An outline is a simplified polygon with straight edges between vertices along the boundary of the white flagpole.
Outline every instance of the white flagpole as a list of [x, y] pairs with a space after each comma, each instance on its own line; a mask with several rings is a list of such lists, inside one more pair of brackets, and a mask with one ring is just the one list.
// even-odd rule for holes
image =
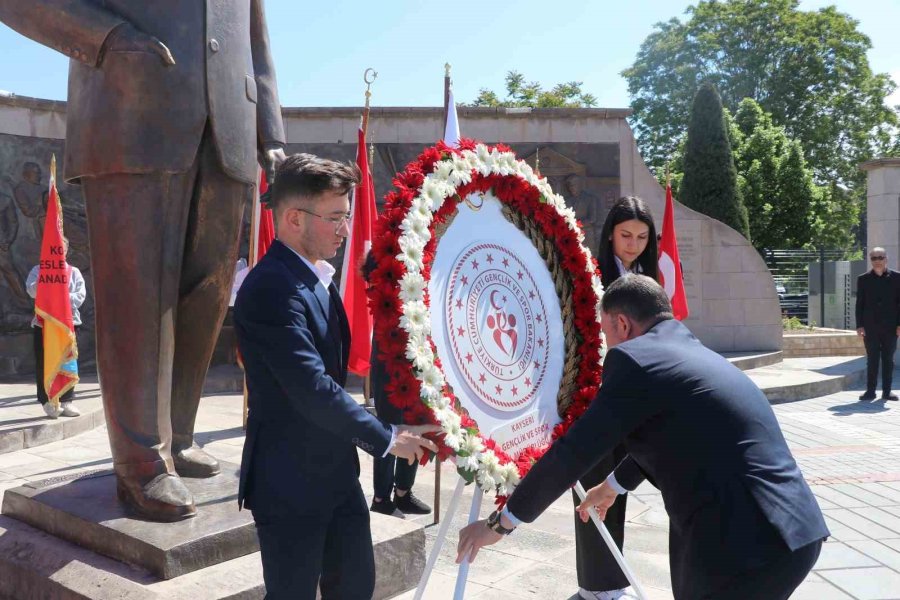
[[[624, 557], [602, 521], [600, 520], [597, 511], [593, 508], [589, 508], [589, 514], [592, 521], [597, 528], [616, 561], [637, 593], [640, 600], [646, 600], [646, 596], [636, 577], [626, 563]], [[582, 503], [586, 496], [585, 489], [579, 480], [574, 487]]]

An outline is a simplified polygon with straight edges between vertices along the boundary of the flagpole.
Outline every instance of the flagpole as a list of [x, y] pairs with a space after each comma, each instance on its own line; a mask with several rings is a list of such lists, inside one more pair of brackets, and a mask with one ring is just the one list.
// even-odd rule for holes
[[[364, 81], [366, 84], [364, 107], [362, 118], [363, 146], [362, 151], [366, 152], [365, 145], [367, 138], [370, 111], [371, 85], [377, 77], [378, 73], [372, 68], [367, 68], [364, 74]], [[368, 406], [370, 398], [373, 398], [371, 387], [371, 368], [364, 378], [363, 386], [364, 404]], [[373, 166], [374, 150], [373, 144], [369, 151], [369, 172], [370, 174]], [[368, 181], [364, 181], [362, 185], [368, 185]]]
[[[433, 524], [440, 524], [440, 500], [441, 478], [441, 469], [442, 461], [436, 457], [434, 462], [435, 469], [434, 514]], [[444, 120], [442, 130], [446, 132], [449, 112], [449, 108], [451, 81], [451, 65], [448, 61], [445, 65], [444, 90]]]
[[[254, 191], [251, 208], [250, 235], [250, 241], [248, 251], [248, 268], [253, 268], [258, 258], [259, 231], [261, 207], [259, 190], [261, 175], [261, 170], [257, 169], [257, 180]], [[242, 426], [243, 430], [247, 429], [248, 416], [249, 410], [249, 396], [246, 375], [246, 370], [243, 373], [243, 395]]]

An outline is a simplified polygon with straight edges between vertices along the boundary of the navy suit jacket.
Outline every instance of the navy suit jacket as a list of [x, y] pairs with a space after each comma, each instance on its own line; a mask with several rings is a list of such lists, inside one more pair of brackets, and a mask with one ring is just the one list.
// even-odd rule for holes
[[351, 336], [341, 300], [333, 284], [327, 293], [314, 272], [290, 249], [277, 240], [244, 280], [236, 300], [234, 312], [235, 329], [247, 377], [249, 414], [241, 468], [239, 504], [271, 517], [307, 514], [331, 508], [342, 494], [358, 485], [359, 466], [357, 447], [377, 457], [385, 453], [391, 441], [391, 429], [360, 406], [343, 390]]
[[704, 346], [680, 322], [665, 319], [643, 335], [612, 348], [606, 355], [602, 388], [588, 410], [531, 470], [508, 500], [509, 510], [520, 520], [531, 522], [606, 453], [622, 441], [630, 454], [616, 470], [617, 481], [630, 490], [645, 476], [661, 491], [670, 522], [670, 562], [675, 598], [696, 598], [719, 588], [728, 578], [830, 535], [817, 503], [788, 448], [774, 414], [765, 396], [743, 372]]

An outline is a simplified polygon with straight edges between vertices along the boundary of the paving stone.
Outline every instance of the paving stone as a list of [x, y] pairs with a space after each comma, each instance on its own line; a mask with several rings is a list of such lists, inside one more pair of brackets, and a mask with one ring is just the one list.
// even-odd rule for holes
[[820, 579], [816, 581], [805, 580], [791, 596], [791, 600], [852, 600], [855, 598], [847, 594], [828, 582]]
[[863, 540], [861, 541], [851, 541], [846, 544], [882, 564], [900, 573], [900, 551], [897, 550], [881, 542], [873, 540]]
[[823, 545], [820, 556], [814, 568], [816, 572], [821, 573], [821, 571], [828, 569], [841, 569], [874, 566], [878, 566], [878, 562], [871, 558], [841, 542], [836, 542], [829, 541]]
[[897, 600], [900, 587], [900, 574], [886, 567], [871, 568], [841, 569], [818, 572], [822, 577], [845, 592], [852, 594], [852, 597], [858, 600]]
[[846, 525], [873, 539], [882, 539], [893, 538], [897, 536], [895, 532], [879, 525], [875, 522], [861, 516], [849, 509], [833, 509], [835, 510], [823, 511], [829, 517]]

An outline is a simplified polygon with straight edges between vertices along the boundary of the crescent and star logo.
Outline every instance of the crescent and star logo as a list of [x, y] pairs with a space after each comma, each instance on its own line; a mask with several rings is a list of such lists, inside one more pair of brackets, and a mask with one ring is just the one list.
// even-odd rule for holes
[[474, 397], [494, 409], [506, 412], [519, 411], [532, 403], [546, 372], [549, 343], [549, 327], [545, 305], [528, 267], [513, 253], [499, 245], [479, 242], [464, 249], [454, 263], [445, 301], [445, 324], [454, 359]]

